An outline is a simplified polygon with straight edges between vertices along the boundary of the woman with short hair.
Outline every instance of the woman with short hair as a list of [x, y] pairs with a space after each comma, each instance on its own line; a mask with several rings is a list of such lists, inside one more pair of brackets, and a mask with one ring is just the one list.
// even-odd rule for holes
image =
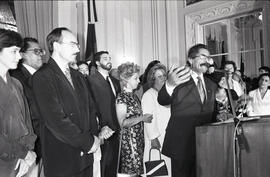
[[27, 102], [23, 92], [22, 86], [18, 80], [9, 76], [8, 70], [17, 68], [17, 64], [21, 58], [19, 51], [22, 43], [22, 39], [20, 35], [13, 31], [2, 29], [0, 29], [0, 172], [1, 176], [10, 177], [15, 177], [27, 176], [30, 168], [35, 163], [36, 155], [33, 150], [36, 137], [33, 131]]
[[248, 103], [247, 106], [247, 115], [250, 116], [261, 116], [270, 115], [270, 91], [268, 87], [270, 86], [270, 76], [268, 73], [264, 73], [259, 76], [259, 88], [256, 89], [249, 92], [249, 95], [251, 98]]

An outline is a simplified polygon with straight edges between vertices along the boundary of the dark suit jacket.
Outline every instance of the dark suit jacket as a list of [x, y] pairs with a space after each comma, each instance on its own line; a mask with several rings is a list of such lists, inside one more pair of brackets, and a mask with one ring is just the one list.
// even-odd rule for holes
[[[97, 71], [88, 77], [88, 82], [90, 89], [93, 94], [94, 99], [97, 107], [99, 120], [101, 128], [106, 125], [116, 132], [107, 140], [105, 140], [104, 145], [101, 146], [102, 155], [101, 166], [102, 173], [101, 173], [103, 177], [112, 177], [116, 176], [117, 163], [119, 147], [118, 134], [119, 125], [118, 120], [116, 115], [115, 102], [115, 97], [109, 84], [100, 73]], [[115, 89], [117, 95], [120, 91], [120, 86], [119, 81], [112, 77], [110, 77]]]
[[[93, 95], [97, 108], [98, 115], [101, 127], [108, 125], [111, 129], [116, 130], [119, 128], [119, 125], [115, 109], [115, 98], [116, 97], [111, 94], [111, 89], [107, 82], [101, 74], [98, 71], [93, 74], [88, 77], [87, 77], [91, 91]], [[119, 81], [112, 77], [110, 77], [111, 80], [114, 86], [116, 93], [116, 94], [120, 92], [120, 86]]]
[[37, 135], [39, 135], [39, 122], [40, 116], [38, 111], [36, 105], [32, 89], [32, 76], [30, 72], [21, 64], [19, 64], [16, 70], [10, 70], [10, 73], [12, 77], [14, 77], [20, 81], [23, 86], [24, 92], [26, 96], [29, 106], [34, 130]]
[[32, 123], [35, 134], [38, 136], [35, 143], [35, 151], [37, 154], [37, 163], [41, 157], [41, 151], [40, 138], [39, 140], [40, 134], [40, 115], [38, 111], [37, 106], [35, 101], [33, 92], [32, 87], [32, 76], [30, 72], [20, 63], [17, 68], [17, 69], [9, 71], [11, 76], [14, 77], [20, 81], [23, 86], [23, 89], [29, 106]]
[[[53, 59], [49, 59], [48, 63], [39, 69], [33, 76], [33, 89], [41, 116], [42, 120], [41, 129], [41, 140], [44, 163], [45, 176], [52, 177], [68, 177], [76, 174], [92, 164], [93, 162], [93, 155], [86, 154], [90, 149], [94, 142], [93, 134], [97, 133], [94, 104], [92, 102], [90, 92], [88, 92], [83, 76], [77, 71], [71, 68], [71, 76], [75, 90], [71, 85], [59, 67]], [[81, 156], [81, 151], [85, 152], [85, 155]]]
[[159, 92], [158, 98], [158, 102], [162, 105], [166, 105], [171, 104], [171, 117], [168, 123], [165, 136], [162, 152], [166, 155], [178, 161], [180, 166], [194, 162], [195, 158], [196, 149], [195, 138], [195, 127], [206, 123], [212, 122], [214, 117], [213, 115], [214, 111], [215, 103], [215, 93], [217, 85], [208, 78], [204, 77], [205, 84], [207, 95], [207, 99], [202, 103], [200, 99], [199, 93], [194, 81], [192, 78], [187, 82], [180, 85], [175, 88], [171, 96], [168, 95], [165, 84]]

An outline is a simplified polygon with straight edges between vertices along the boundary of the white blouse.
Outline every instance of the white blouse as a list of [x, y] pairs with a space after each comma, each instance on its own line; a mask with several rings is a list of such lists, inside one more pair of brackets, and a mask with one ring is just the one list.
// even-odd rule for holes
[[252, 99], [252, 100], [248, 102], [247, 107], [247, 112], [248, 116], [255, 116], [266, 115], [270, 115], [270, 90], [268, 89], [264, 97], [265, 98], [261, 98], [261, 95], [259, 89], [254, 89], [256, 90], [250, 91], [249, 95]]

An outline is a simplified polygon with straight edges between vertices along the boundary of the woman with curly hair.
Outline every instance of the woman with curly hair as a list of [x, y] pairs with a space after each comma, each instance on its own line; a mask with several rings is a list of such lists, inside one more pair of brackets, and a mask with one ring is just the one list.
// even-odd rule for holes
[[144, 143], [144, 122], [150, 123], [152, 119], [152, 114], [143, 114], [140, 102], [137, 96], [133, 92], [137, 87], [139, 83], [139, 67], [133, 63], [126, 62], [128, 63], [121, 64], [118, 68], [119, 73], [120, 77], [120, 81], [123, 87], [121, 93], [119, 93], [116, 99], [116, 108], [117, 116], [119, 123], [121, 127], [120, 138], [119, 168], [118, 173], [128, 174], [134, 176], [138, 176], [143, 174], [143, 165]]

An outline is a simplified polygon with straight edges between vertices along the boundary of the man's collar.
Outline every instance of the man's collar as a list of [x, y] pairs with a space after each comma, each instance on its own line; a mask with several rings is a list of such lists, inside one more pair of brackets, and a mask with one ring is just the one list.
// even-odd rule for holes
[[31, 75], [33, 75], [37, 70], [29, 65], [24, 63], [22, 65], [26, 68]]
[[197, 79], [198, 76], [202, 78], [203, 80], [203, 74], [201, 74], [203, 73], [199, 74], [194, 71], [191, 72], [191, 76], [193, 79]]
[[105, 72], [103, 72], [99, 70], [96, 70], [104, 77], [105, 81], [109, 75], [108, 71], [107, 73]]
[[68, 67], [69, 69], [68, 63], [67, 62], [63, 62], [62, 60], [55, 58], [50, 57], [56, 62], [56, 63], [64, 74], [67, 69]]

